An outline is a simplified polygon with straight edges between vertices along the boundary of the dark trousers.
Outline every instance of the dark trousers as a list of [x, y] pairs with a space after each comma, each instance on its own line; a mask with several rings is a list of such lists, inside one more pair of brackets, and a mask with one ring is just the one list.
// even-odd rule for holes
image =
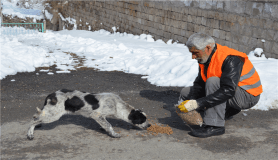
[[[238, 113], [243, 109], [249, 109], [257, 104], [259, 100], [260, 96], [254, 96], [250, 94], [243, 89], [239, 87], [238, 87], [235, 92], [235, 96], [223, 103], [215, 106], [204, 111], [203, 118], [205, 124], [207, 125], [216, 126], [220, 126], [220, 127], [225, 125], [225, 117], [233, 116], [234, 115]], [[205, 90], [205, 94], [201, 94], [199, 98], [212, 94], [220, 88], [220, 78], [216, 77], [210, 77], [206, 82]], [[193, 87], [186, 87], [182, 89], [180, 97], [184, 100], [186, 100], [188, 95], [190, 94], [190, 91], [192, 91]]]

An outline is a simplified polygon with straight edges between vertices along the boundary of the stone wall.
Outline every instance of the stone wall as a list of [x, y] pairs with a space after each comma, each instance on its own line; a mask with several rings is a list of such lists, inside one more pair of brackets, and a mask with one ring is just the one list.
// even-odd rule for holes
[[[181, 43], [185, 43], [191, 34], [198, 32], [203, 32], [215, 38], [216, 42], [246, 53], [248, 53], [256, 48], [263, 48], [265, 57], [278, 58], [278, 2], [274, 0], [224, 0], [177, 0], [151, 1], [147, 0], [133, 1], [123, 1], [113, 0], [115, 1], [88, 0], [82, 1], [70, 0], [67, 2], [61, 1], [60, 5], [63, 5], [61, 10], [58, 10], [61, 14], [59, 22], [59, 29], [67, 28], [71, 30], [76, 22], [78, 29], [87, 30], [94, 30], [105, 29], [112, 32], [112, 27], [115, 26], [118, 28], [117, 32], [124, 32], [139, 35], [143, 33], [152, 35], [156, 39], [161, 39], [165, 41], [172, 39]], [[77, 22], [70, 21], [65, 18], [73, 18]], [[59, 1], [54, 2], [59, 3]]]
[[[161, 39], [165, 41], [172, 39], [181, 43], [185, 43], [190, 35], [197, 32], [203, 32], [215, 38], [216, 42], [238, 50], [247, 53], [256, 48], [263, 48], [266, 57], [278, 58], [278, 1], [249, 1], [235, 0], [231, 1], [209, 0], [205, 1], [201, 0], [173, 1], [148, 1], [144, 0], [138, 1], [75, 1], [73, 0], [68, 2], [66, 6], [63, 7], [62, 14], [65, 18], [70, 17], [75, 19], [77, 24], [77, 29], [92, 30], [105, 29], [111, 31], [111, 27], [116, 26], [119, 32], [125, 32], [135, 34], [140, 34], [144, 33], [153, 35], [154, 39]], [[66, 22], [60, 22], [60, 29], [63, 27], [71, 29], [73, 25]]]

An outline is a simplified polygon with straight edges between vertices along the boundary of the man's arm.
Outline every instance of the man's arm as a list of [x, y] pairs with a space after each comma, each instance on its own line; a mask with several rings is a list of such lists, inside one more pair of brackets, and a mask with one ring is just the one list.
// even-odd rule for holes
[[242, 70], [244, 62], [238, 57], [236, 56], [228, 56], [223, 63], [222, 68], [222, 74], [220, 80], [220, 89], [219, 89], [215, 92], [214, 93], [202, 98], [196, 99], [197, 103], [200, 108], [210, 108], [225, 102], [226, 101], [234, 96], [235, 94], [236, 89], [238, 85], [239, 80]]

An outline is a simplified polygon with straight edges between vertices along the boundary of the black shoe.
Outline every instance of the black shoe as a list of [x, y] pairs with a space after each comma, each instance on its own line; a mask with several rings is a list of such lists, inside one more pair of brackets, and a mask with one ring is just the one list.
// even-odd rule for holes
[[200, 129], [191, 130], [193, 131], [189, 133], [191, 136], [203, 138], [214, 136], [221, 135], [225, 133], [225, 127], [208, 126], [203, 126], [205, 127], [201, 127]]

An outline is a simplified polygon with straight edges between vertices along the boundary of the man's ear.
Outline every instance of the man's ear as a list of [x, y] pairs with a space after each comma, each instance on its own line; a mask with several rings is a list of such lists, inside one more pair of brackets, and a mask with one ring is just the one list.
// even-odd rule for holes
[[211, 45], [207, 45], [205, 48], [205, 53], [208, 55], [210, 55], [212, 51], [212, 49]]

